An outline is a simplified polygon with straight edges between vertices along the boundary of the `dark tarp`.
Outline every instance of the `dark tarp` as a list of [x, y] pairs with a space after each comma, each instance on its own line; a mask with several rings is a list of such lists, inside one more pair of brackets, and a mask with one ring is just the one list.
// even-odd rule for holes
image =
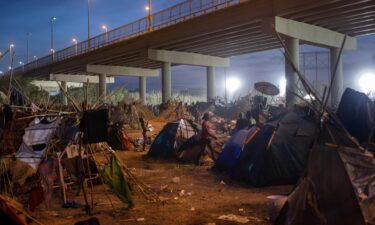
[[303, 110], [284, 113], [267, 122], [250, 142], [246, 144], [232, 171], [233, 178], [244, 179], [254, 186], [277, 185], [295, 184], [304, 171], [308, 156], [315, 137], [316, 126], [312, 121], [311, 115], [308, 115], [309, 111]]
[[16, 88], [13, 86], [11, 86], [10, 99], [10, 105], [22, 106], [26, 105], [26, 99], [24, 95]]
[[[343, 124], [350, 134], [356, 138], [362, 144], [367, 142], [371, 132], [371, 128], [375, 126], [375, 107], [374, 103], [370, 100], [368, 96], [363, 93], [347, 88], [343, 95], [337, 111], [337, 115]], [[374, 133], [372, 139], [375, 140]]]
[[102, 109], [100, 110], [95, 110], [85, 111], [81, 120], [80, 127], [80, 129], [84, 134], [83, 140], [85, 144], [93, 144], [102, 142], [106, 142], [108, 139], [108, 113], [107, 109]]
[[189, 120], [179, 119], [181, 120], [174, 121], [167, 124], [157, 136], [152, 144], [148, 153], [148, 156], [152, 157], [163, 158], [172, 158], [177, 157], [179, 149], [186, 141], [197, 133], [199, 129], [197, 124]]
[[[300, 181], [294, 190], [289, 196], [275, 224], [281, 225], [358, 225], [375, 224], [375, 161], [373, 157], [352, 146], [348, 146], [331, 144], [333, 139], [329, 140], [328, 135], [337, 135], [340, 131], [334, 129], [330, 126], [325, 128], [318, 141], [314, 146], [311, 152], [305, 174]], [[346, 140], [342, 141], [342, 137], [336, 136], [335, 140], [341, 144], [350, 142]]]

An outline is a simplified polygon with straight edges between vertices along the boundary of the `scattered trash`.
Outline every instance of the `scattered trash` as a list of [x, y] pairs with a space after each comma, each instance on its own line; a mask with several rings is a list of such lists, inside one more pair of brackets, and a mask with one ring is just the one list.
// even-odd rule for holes
[[136, 222], [137, 220], [137, 222], [141, 222], [145, 221], [145, 218], [137, 218]]
[[179, 194], [180, 198], [181, 197], [185, 195], [185, 190], [181, 190]]
[[180, 198], [176, 197], [175, 196], [174, 200], [178, 200]]
[[180, 178], [178, 177], [174, 177], [173, 179], [172, 177], [172, 182], [177, 184], [178, 183], [180, 182]]
[[242, 212], [245, 210], [242, 208], [241, 208], [237, 211]]
[[229, 215], [223, 215], [218, 217], [218, 219], [223, 220], [229, 221], [236, 222], [244, 224], [249, 222], [250, 221], [247, 217], [231, 214], [227, 214]]
[[220, 183], [221, 185], [225, 185], [226, 183], [222, 180]]
[[66, 203], [61, 206], [64, 208], [80, 208], [84, 206], [74, 201], [67, 201]]
[[203, 224], [206, 225], [216, 225], [216, 223], [206, 223], [208, 224]]
[[191, 207], [190, 211], [195, 211], [195, 208], [193, 207]]
[[192, 192], [187, 192], [186, 195], [191, 196], [192, 194]]
[[74, 224], [75, 225], [100, 225], [100, 223], [98, 219], [99, 218], [93, 217], [87, 220], [81, 221], [80, 221]]

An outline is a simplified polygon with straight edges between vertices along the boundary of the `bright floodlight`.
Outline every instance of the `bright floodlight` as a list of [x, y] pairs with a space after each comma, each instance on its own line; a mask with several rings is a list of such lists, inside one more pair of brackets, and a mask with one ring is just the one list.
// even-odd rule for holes
[[16, 46], [14, 44], [10, 44], [10, 48], [14, 48]]
[[226, 87], [229, 92], [232, 93], [239, 89], [241, 85], [241, 83], [238, 79], [234, 77], [231, 77], [226, 80]]
[[150, 7], [149, 6], [145, 6], [145, 10], [148, 11], [150, 10]]
[[366, 73], [362, 75], [359, 80], [358, 83], [362, 91], [366, 93], [374, 92], [375, 90], [375, 74], [371, 73]]
[[78, 44], [76, 43], [78, 42], [76, 38], [73, 38], [72, 41], [74, 44]]
[[286, 92], [286, 80], [287, 79], [284, 78], [280, 79], [279, 84], [280, 96], [284, 96]]
[[102, 25], [102, 27], [100, 27], [104, 30], [107, 30], [107, 26], [106, 25]]

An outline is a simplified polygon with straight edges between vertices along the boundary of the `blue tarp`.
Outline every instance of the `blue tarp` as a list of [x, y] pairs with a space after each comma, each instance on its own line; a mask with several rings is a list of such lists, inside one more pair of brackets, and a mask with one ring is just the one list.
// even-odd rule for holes
[[215, 166], [220, 169], [227, 170], [229, 170], [233, 168], [238, 158], [239, 157], [247, 139], [248, 138], [255, 132], [257, 128], [255, 126], [250, 129], [244, 129], [240, 130], [231, 136], [231, 138], [227, 141], [223, 147], [223, 149], [217, 161]]

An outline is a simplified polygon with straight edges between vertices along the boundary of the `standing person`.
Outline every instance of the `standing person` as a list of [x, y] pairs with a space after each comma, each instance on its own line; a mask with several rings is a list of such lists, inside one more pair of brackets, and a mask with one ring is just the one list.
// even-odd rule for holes
[[243, 129], [248, 128], [250, 125], [249, 120], [248, 120], [245, 118], [243, 113], [239, 113], [239, 116], [237, 120], [235, 128], [235, 132], [240, 130]]
[[142, 116], [141, 118], [140, 116], [139, 121], [141, 126], [143, 138], [143, 150], [141, 151], [145, 151], [146, 143], [148, 138], [147, 135], [147, 126]]
[[196, 163], [197, 164], [199, 164], [199, 161], [204, 151], [207, 146], [211, 152], [212, 157], [215, 158], [214, 151], [214, 149], [211, 142], [211, 138], [215, 139], [216, 141], [217, 137], [213, 134], [211, 133], [210, 122], [210, 116], [208, 112], [206, 112], [203, 117], [202, 129], [201, 144], [201, 151], [198, 155], [198, 157]]

